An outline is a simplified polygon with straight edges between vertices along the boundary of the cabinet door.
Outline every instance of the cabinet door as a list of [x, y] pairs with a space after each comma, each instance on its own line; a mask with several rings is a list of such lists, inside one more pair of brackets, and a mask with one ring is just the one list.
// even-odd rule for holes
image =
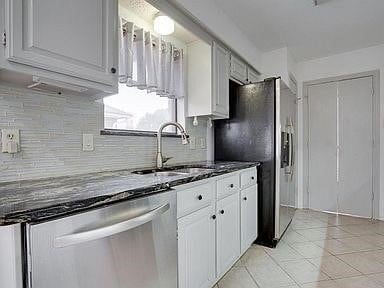
[[241, 191], [241, 249], [242, 253], [246, 251], [252, 244], [256, 240], [257, 236], [257, 187], [258, 186], [254, 185], [250, 187]]
[[247, 83], [247, 76], [248, 78], [247, 71], [247, 65], [239, 59], [232, 55], [231, 54], [230, 67], [230, 76], [235, 79], [239, 81], [244, 84]]
[[239, 193], [236, 193], [217, 202], [217, 241], [217, 272], [219, 277], [223, 275], [236, 261], [240, 254], [240, 216]]
[[210, 288], [215, 280], [215, 232], [214, 207], [212, 205], [197, 211], [178, 220], [178, 255], [179, 275], [179, 288]]
[[213, 105], [212, 109], [214, 114], [218, 114], [219, 116], [228, 117], [229, 115], [229, 56], [229, 52], [225, 49], [214, 42], [212, 55], [213, 55], [213, 68], [212, 72], [213, 76], [212, 78], [213, 84], [212, 88], [213, 88], [212, 94], [213, 98], [212, 105]]
[[6, 58], [10, 61], [96, 82], [109, 85], [117, 85], [117, 22], [118, 18], [117, 5], [117, 0], [6, 0], [7, 26], [6, 30], [8, 42]]
[[257, 71], [255, 71], [250, 68], [248, 68], [247, 84], [248, 83], [255, 83], [259, 81], [259, 75], [255, 72]]

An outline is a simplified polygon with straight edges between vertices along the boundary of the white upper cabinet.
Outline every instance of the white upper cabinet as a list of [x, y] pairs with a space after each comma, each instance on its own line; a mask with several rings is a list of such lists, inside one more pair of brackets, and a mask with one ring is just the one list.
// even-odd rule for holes
[[117, 22], [118, 18], [117, 5], [117, 0], [5, 0], [5, 20], [6, 45], [5, 56], [7, 61], [32, 67], [76, 78], [111, 86], [117, 86], [117, 44]]
[[196, 41], [188, 44], [188, 63], [187, 76], [188, 80], [187, 107], [187, 117], [200, 116], [209, 116], [216, 119], [223, 118], [228, 118], [229, 114], [229, 51], [214, 42], [212, 45], [202, 41]]
[[233, 55], [231, 55], [230, 66], [230, 77], [238, 81], [243, 84], [247, 83], [247, 67], [246, 63], [245, 63], [238, 58]]
[[213, 51], [213, 92], [212, 90], [213, 98], [212, 109], [215, 114], [222, 116], [225, 118], [229, 117], [229, 52], [224, 48], [214, 42], [212, 47]]
[[244, 62], [235, 56], [231, 54], [230, 67], [230, 75], [231, 79], [242, 84], [247, 84], [254, 83], [259, 81], [259, 75], [254, 69], [249, 66]]
[[261, 80], [259, 80], [259, 75], [256, 71], [251, 68], [248, 68], [247, 71], [248, 74], [247, 79], [247, 83], [255, 83]]

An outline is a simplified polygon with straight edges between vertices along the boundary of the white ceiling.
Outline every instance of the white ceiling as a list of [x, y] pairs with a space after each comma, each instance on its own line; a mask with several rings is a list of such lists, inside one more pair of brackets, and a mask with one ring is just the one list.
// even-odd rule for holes
[[[144, 0], [119, 0], [119, 4], [133, 13], [148, 23], [153, 23], [154, 17], [160, 11]], [[197, 40], [198, 38], [192, 33], [183, 27], [176, 23], [175, 24], [175, 31], [171, 36], [185, 43], [189, 43]]]
[[254, 43], [256, 47], [265, 52], [284, 47], [288, 47], [295, 59], [299, 61], [322, 57], [367, 47], [384, 43], [384, 0], [318, 0], [319, 5], [315, 8], [312, 0], [215, 0], [216, 3]]

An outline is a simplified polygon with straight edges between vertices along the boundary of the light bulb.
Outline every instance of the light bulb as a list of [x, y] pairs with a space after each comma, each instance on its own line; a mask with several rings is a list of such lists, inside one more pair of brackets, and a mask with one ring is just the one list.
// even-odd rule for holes
[[173, 20], [167, 16], [161, 15], [157, 16], [156, 16], [154, 20], [154, 28], [155, 32], [161, 35], [169, 35], [173, 33], [175, 28], [175, 24]]

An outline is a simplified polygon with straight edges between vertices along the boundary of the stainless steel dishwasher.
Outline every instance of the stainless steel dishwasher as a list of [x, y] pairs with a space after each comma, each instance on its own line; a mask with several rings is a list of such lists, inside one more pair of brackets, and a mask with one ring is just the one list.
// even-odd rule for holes
[[27, 225], [27, 286], [33, 288], [177, 288], [177, 249], [176, 194], [174, 190], [147, 197], [115, 204], [102, 208], [56, 220], [34, 225]]

